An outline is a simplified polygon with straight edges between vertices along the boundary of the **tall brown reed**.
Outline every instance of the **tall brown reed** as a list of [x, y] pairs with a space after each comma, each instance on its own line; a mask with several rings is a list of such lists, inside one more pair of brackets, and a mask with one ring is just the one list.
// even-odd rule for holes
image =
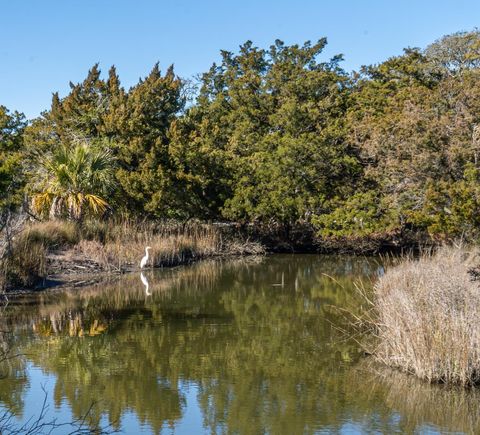
[[46, 258], [47, 249], [42, 241], [30, 243], [27, 237], [23, 237], [14, 243], [11, 255], [3, 260], [2, 265], [2, 270], [4, 277], [4, 285], [9, 286], [14, 285], [22, 287], [33, 287], [46, 276], [47, 268], [47, 256]]
[[433, 382], [468, 385], [480, 383], [480, 283], [473, 278], [471, 271], [480, 261], [478, 250], [473, 248], [443, 247], [434, 254], [425, 254], [417, 259], [407, 259], [387, 271], [375, 285], [373, 302], [375, 315], [374, 321], [379, 345], [374, 352], [376, 359], [388, 365], [414, 374], [420, 378]]

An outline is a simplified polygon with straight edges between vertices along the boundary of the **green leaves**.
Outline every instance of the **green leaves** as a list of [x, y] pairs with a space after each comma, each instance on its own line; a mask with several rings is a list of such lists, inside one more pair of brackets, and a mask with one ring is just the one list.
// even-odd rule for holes
[[425, 52], [434, 67], [444, 74], [455, 74], [463, 72], [463, 71], [480, 67], [480, 30], [476, 30], [468, 32], [457, 32], [443, 37], [428, 46]]
[[[85, 208], [100, 215], [106, 208], [105, 197], [115, 210], [158, 218], [230, 220], [286, 227], [305, 224], [324, 237], [366, 237], [413, 227], [443, 235], [478, 232], [476, 173], [479, 168], [480, 145], [475, 128], [480, 124], [480, 96], [479, 31], [450, 34], [424, 49], [408, 48], [404, 53], [350, 75], [340, 68], [342, 56], [321, 60], [327, 40], [288, 45], [278, 39], [268, 48], [258, 48], [249, 40], [235, 52], [221, 51], [221, 60], [201, 76], [197, 101], [185, 109], [186, 82], [176, 76], [171, 66], [163, 75], [157, 63], [149, 74], [128, 90], [122, 88], [114, 66], [103, 80], [98, 65], [94, 65], [83, 82], [71, 85], [70, 93], [62, 98], [54, 94], [51, 109], [26, 127], [21, 115], [0, 110], [0, 192], [16, 191], [14, 203], [21, 197], [22, 133], [26, 150], [48, 155], [48, 159], [24, 159], [22, 164], [36, 174], [40, 163], [43, 186], [33, 177], [40, 209], [80, 216]], [[0, 202], [10, 194], [0, 193]], [[113, 157], [116, 167], [107, 166]], [[89, 146], [78, 146], [84, 140]]]
[[52, 217], [66, 217], [70, 219], [79, 220], [83, 218], [85, 213], [89, 213], [93, 215], [103, 215], [110, 206], [104, 198], [115, 189], [113, 174], [113, 166], [114, 162], [111, 151], [99, 149], [85, 142], [83, 142], [71, 147], [63, 146], [53, 153], [45, 157], [40, 157], [38, 172], [39, 180], [36, 186], [32, 204], [35, 211], [40, 214], [48, 215]]
[[162, 76], [157, 63], [149, 75], [128, 91], [125, 97], [125, 122], [118, 130], [114, 151], [118, 157], [119, 168], [116, 174], [122, 189], [122, 194], [127, 196], [127, 202], [131, 209], [141, 213], [145, 212], [158, 217], [162, 217], [175, 214], [171, 200], [176, 194], [172, 190], [176, 181], [175, 172], [170, 154], [169, 147], [170, 140], [169, 131], [178, 113], [183, 107], [185, 102], [182, 93], [183, 82], [175, 75], [172, 67]]
[[[343, 139], [345, 133], [341, 116], [344, 112], [347, 93], [345, 85], [346, 76], [338, 66], [340, 56], [326, 62], [318, 62], [317, 58], [327, 43], [324, 38], [317, 43], [287, 46], [278, 39], [269, 51], [256, 48], [250, 41], [241, 46], [238, 54], [222, 52], [222, 65], [213, 65], [209, 72], [203, 75], [201, 92], [196, 106], [191, 108], [181, 123], [189, 125], [175, 139], [175, 149], [191, 149], [194, 141], [194, 152], [182, 153], [188, 160], [186, 167], [201, 171], [204, 186], [220, 185], [209, 192], [223, 199], [208, 202], [220, 206], [218, 210], [211, 210], [211, 214], [244, 221], [274, 222], [288, 225], [306, 221], [321, 208], [324, 198], [330, 196], [344, 183], [343, 175], [353, 173], [347, 167], [355, 163], [355, 157], [346, 146]], [[198, 166], [199, 161], [210, 166], [202, 170]]]
[[23, 134], [26, 124], [25, 117], [18, 112], [10, 113], [6, 107], [0, 105], [0, 212], [6, 207], [11, 207], [18, 204], [21, 200], [24, 183], [24, 174], [22, 169], [23, 147]]
[[[40, 151], [54, 156], [54, 162], [42, 162], [43, 168], [54, 165], [48, 169], [62, 189], [69, 184], [75, 192], [97, 192], [102, 198], [103, 190], [97, 191], [104, 184], [110, 196], [109, 203], [124, 212], [145, 214], [162, 217], [176, 214], [173, 188], [176, 178], [169, 153], [169, 129], [184, 105], [183, 81], [178, 78], [171, 67], [162, 75], [157, 63], [150, 74], [127, 91], [122, 88], [114, 67], [110, 68], [107, 80], [103, 80], [97, 64], [92, 67], [84, 81], [77, 84], [70, 83], [71, 92], [63, 99], [54, 93], [51, 110], [32, 122], [26, 133], [28, 148], [35, 154]], [[87, 148], [77, 146], [83, 139], [109, 155], [91, 154]], [[115, 157], [116, 164], [115, 169], [101, 166]], [[113, 175], [116, 180], [114, 192], [109, 188]], [[93, 184], [86, 186], [81, 183]]]

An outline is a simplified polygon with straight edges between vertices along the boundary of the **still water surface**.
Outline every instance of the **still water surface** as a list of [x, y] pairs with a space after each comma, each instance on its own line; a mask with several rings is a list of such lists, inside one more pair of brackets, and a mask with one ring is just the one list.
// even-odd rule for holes
[[[349, 328], [344, 312], [360, 313], [362, 301], [354, 287], [355, 282], [371, 283], [384, 269], [373, 259], [308, 255], [276, 255], [232, 261], [203, 262], [189, 267], [132, 274], [88, 287], [23, 296], [11, 301], [3, 313], [1, 329], [14, 331], [4, 337], [15, 353], [24, 354], [1, 365], [0, 406], [15, 415], [14, 424], [21, 424], [37, 413], [47, 393], [47, 416], [62, 422], [85, 416], [92, 429], [109, 425], [126, 433], [224, 434], [407, 433], [480, 433], [480, 398], [478, 393], [426, 385], [407, 376], [372, 365], [362, 354]], [[68, 428], [60, 428], [56, 433], [68, 433]]]

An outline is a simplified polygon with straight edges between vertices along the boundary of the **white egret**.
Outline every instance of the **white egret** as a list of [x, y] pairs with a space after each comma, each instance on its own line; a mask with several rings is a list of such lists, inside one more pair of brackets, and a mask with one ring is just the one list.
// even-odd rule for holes
[[140, 264], [140, 268], [143, 269], [145, 266], [149, 258], [149, 254], [148, 250], [152, 248], [149, 246], [147, 246], [145, 250], [146, 254], [141, 260]]
[[145, 287], [145, 292], [147, 296], [150, 296], [151, 294], [151, 292], [149, 292], [149, 284], [146, 278], [143, 273], [142, 271], [140, 277], [140, 278]]

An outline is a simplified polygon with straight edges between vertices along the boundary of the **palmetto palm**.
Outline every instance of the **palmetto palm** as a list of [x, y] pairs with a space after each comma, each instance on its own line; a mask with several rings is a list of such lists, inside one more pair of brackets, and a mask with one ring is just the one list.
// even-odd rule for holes
[[39, 160], [39, 181], [37, 187], [37, 193], [33, 197], [33, 208], [38, 213], [49, 214], [51, 218], [65, 216], [74, 220], [80, 220], [86, 212], [97, 215], [104, 213], [110, 207], [104, 197], [114, 188], [113, 167], [113, 158], [110, 152], [96, 148], [86, 143], [68, 147], [63, 146], [50, 155]]

